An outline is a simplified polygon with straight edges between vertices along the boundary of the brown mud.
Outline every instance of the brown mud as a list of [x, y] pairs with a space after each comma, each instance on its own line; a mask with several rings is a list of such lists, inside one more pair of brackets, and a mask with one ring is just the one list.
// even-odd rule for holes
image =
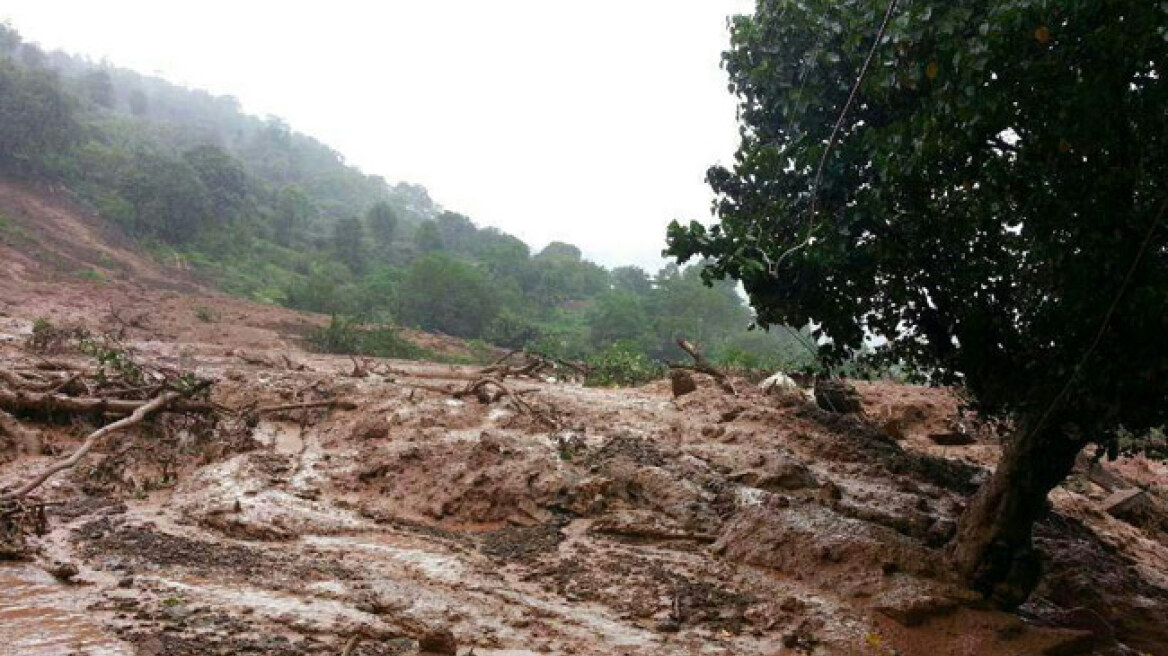
[[[1168, 541], [1157, 528], [1132, 525], [1101, 510], [1107, 491], [1079, 475], [1052, 494], [1053, 512], [1036, 533], [1048, 572], [1036, 596], [1015, 615], [989, 610], [953, 580], [944, 549], [968, 497], [986, 477], [999, 449], [996, 438], [978, 433], [968, 446], [940, 446], [929, 435], [962, 429], [957, 400], [946, 391], [882, 383], [860, 384], [866, 417], [827, 414], [802, 397], [767, 396], [742, 380], [734, 397], [700, 374], [697, 391], [674, 401], [667, 380], [634, 389], [591, 389], [563, 383], [516, 381], [527, 402], [556, 421], [557, 429], [503, 400], [486, 404], [416, 387], [455, 386], [450, 375], [475, 376], [471, 367], [393, 361], [393, 374], [353, 377], [350, 359], [307, 354], [300, 339], [322, 317], [251, 304], [209, 291], [190, 279], [160, 283], [174, 272], [87, 233], [95, 243], [70, 242], [53, 251], [79, 262], [126, 259], [124, 279], [79, 280], [0, 245], [0, 368], [32, 357], [20, 347], [36, 317], [122, 331], [139, 358], [156, 365], [187, 368], [216, 381], [212, 400], [231, 408], [331, 399], [352, 401], [358, 409], [289, 411], [265, 418], [244, 431], [154, 443], [147, 428], [107, 439], [82, 467], [53, 479], [41, 492], [50, 505], [47, 534], [29, 539], [32, 560], [0, 565], [0, 645], [16, 655], [175, 656], [212, 654], [339, 655], [350, 645], [354, 654], [474, 653], [478, 655], [865, 654], [920, 656], [991, 654], [1168, 654]], [[39, 425], [47, 454], [0, 453], [0, 487], [11, 487], [77, 446], [90, 427], [83, 420]], [[1168, 470], [1161, 463], [1131, 458], [1106, 468], [1161, 495]], [[82, 224], [63, 202], [28, 211]], [[55, 563], [72, 563], [80, 572], [67, 584], [44, 572]], [[3, 187], [0, 202], [35, 201]], [[214, 308], [214, 322], [197, 319], [199, 307]], [[83, 363], [84, 356], [66, 353], [54, 359]]]

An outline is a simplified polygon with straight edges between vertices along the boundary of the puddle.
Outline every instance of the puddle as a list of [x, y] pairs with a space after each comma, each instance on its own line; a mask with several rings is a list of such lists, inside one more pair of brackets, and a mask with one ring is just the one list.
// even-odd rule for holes
[[62, 586], [49, 575], [38, 568], [24, 564], [0, 565], [0, 635], [0, 652], [25, 656], [133, 656], [131, 648], [105, 632], [94, 620], [91, 615], [80, 609], [79, 593], [74, 589]]
[[271, 447], [277, 453], [283, 455], [299, 455], [304, 448], [304, 443], [299, 425], [292, 422], [283, 422], [261, 421], [254, 430], [253, 437], [262, 444]]

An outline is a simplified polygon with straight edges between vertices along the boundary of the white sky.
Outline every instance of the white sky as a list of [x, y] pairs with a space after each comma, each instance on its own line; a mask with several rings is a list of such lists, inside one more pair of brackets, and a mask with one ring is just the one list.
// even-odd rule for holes
[[591, 258], [609, 266], [634, 263], [656, 271], [666, 225], [673, 218], [707, 220], [711, 195], [703, 180], [708, 165], [729, 161], [736, 145], [735, 105], [718, 62], [727, 43], [726, 16], [751, 11], [753, 0], [409, 0], [306, 2], [297, 1], [3, 0], [0, 14], [29, 40], [191, 86], [237, 97], [247, 112], [282, 116], [292, 127], [329, 144], [366, 172], [425, 185], [438, 204], [517, 235], [537, 249], [553, 239], [576, 243]]

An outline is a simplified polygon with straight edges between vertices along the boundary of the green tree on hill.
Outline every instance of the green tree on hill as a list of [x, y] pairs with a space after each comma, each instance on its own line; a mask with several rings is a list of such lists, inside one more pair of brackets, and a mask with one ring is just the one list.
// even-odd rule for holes
[[352, 217], [339, 220], [334, 226], [333, 233], [333, 249], [337, 258], [348, 266], [353, 273], [360, 275], [365, 270], [366, 258], [364, 239], [364, 227], [359, 219]]
[[956, 569], [973, 586], [1006, 607], [1024, 601], [1040, 576], [1030, 528], [1045, 511], [1047, 493], [1064, 479], [1084, 445], [1111, 445], [1120, 427], [1138, 430], [1168, 422], [1168, 229], [1164, 216], [1168, 193], [1168, 12], [1161, 3], [1132, 0], [1075, 3], [1032, 0], [972, 3], [914, 2], [897, 10], [847, 113], [841, 118], [883, 10], [869, 2], [759, 0], [754, 15], [735, 18], [724, 64], [740, 104], [742, 142], [732, 168], [713, 167], [707, 176], [716, 195], [717, 225], [670, 226], [668, 251], [682, 261], [697, 255], [709, 258], [705, 277], [740, 279], [762, 324], [815, 325], [825, 361], [838, 364], [875, 335], [883, 339], [874, 356], [967, 388], [985, 415], [1013, 418], [1016, 429], [991, 480], [976, 494], [962, 517], [951, 551]]
[[403, 322], [428, 330], [437, 331], [456, 336], [472, 338], [480, 336], [499, 311], [498, 301], [489, 281], [478, 268], [445, 254], [435, 253], [421, 257], [410, 266], [398, 290], [399, 316]]
[[391, 245], [396, 235], [399, 221], [398, 217], [392, 206], [383, 201], [379, 201], [368, 209], [365, 221], [368, 232], [377, 244], [384, 249]]

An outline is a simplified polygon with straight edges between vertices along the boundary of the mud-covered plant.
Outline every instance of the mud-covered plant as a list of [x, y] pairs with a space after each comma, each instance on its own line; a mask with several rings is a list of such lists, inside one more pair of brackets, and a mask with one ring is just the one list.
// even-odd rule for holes
[[88, 331], [80, 327], [58, 326], [46, 317], [40, 317], [34, 320], [32, 331], [25, 343], [27, 349], [37, 354], [46, 355], [60, 353], [70, 348], [71, 344], [76, 341], [88, 337]]
[[426, 351], [401, 336], [397, 327], [387, 324], [366, 325], [347, 317], [333, 316], [328, 326], [316, 329], [309, 335], [308, 340], [314, 350], [325, 353], [408, 359], [414, 359], [426, 356]]
[[200, 306], [195, 309], [195, 316], [197, 320], [206, 323], [212, 323], [217, 320], [217, 316], [213, 309], [206, 306]]
[[632, 342], [620, 341], [609, 346], [587, 360], [587, 375], [585, 383], [590, 386], [631, 386], [643, 384], [662, 377], [666, 369], [659, 363], [649, 358]]
[[134, 358], [129, 349], [109, 336], [97, 336], [87, 335], [78, 342], [78, 347], [81, 352], [94, 358], [98, 366], [97, 377], [99, 382], [105, 383], [115, 379], [123, 383], [136, 386], [140, 386], [146, 383], [146, 373], [142, 366]]

